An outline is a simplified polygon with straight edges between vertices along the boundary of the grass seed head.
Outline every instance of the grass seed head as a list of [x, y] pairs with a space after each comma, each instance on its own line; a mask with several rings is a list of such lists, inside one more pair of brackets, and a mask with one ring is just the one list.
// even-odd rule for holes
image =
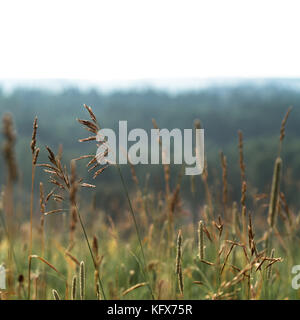
[[83, 300], [85, 299], [85, 292], [86, 280], [85, 269], [85, 265], [83, 261], [81, 261], [80, 264], [79, 274], [80, 286], [80, 299]]
[[3, 117], [3, 133], [5, 137], [6, 140], [4, 144], [3, 151], [4, 157], [8, 170], [9, 180], [12, 181], [16, 181], [18, 176], [18, 172], [17, 165], [15, 158], [14, 145], [15, 147], [16, 136], [14, 128], [12, 116], [10, 113], [6, 113]]
[[52, 291], [52, 293], [54, 300], [61, 300], [61, 299], [58, 293], [54, 288]]
[[280, 157], [277, 157], [276, 161], [275, 162], [273, 175], [271, 191], [269, 207], [268, 214], [268, 222], [270, 227], [272, 228], [274, 227], [277, 209], [277, 207], [279, 199], [280, 179], [282, 167], [282, 161]]
[[71, 300], [76, 300], [77, 288], [77, 277], [74, 275], [72, 279], [71, 297]]
[[201, 219], [198, 224], [198, 256], [201, 261], [204, 260], [204, 229], [203, 222]]

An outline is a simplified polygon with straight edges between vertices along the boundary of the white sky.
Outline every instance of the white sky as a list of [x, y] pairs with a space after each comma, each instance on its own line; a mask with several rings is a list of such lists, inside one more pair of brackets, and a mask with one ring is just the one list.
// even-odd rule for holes
[[300, 77], [300, 1], [236, 0], [177, 1], [173, 0], [106, 0], [84, 1], [50, 0], [1, 0], [0, 8], [0, 78], [72, 78], [102, 81], [171, 78], [245, 77]]

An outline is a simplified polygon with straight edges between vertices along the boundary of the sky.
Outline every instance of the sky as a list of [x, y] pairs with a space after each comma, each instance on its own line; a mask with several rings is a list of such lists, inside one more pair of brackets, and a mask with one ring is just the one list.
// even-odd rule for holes
[[300, 1], [254, 0], [208, 0], [204, 1], [148, 0], [95, 0], [73, 1], [63, 0], [10, 0], [0, 2], [0, 79], [79, 79], [93, 81], [131, 81], [147, 79], [230, 78], [300, 77], [300, 43], [299, 39], [300, 23]]

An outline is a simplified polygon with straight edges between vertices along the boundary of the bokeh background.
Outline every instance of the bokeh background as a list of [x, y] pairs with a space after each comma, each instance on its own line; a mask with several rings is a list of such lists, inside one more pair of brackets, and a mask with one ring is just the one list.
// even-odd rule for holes
[[[89, 134], [78, 126], [77, 118], [87, 118], [83, 106], [84, 102], [92, 107], [102, 127], [115, 129], [118, 134], [118, 120], [128, 120], [128, 128], [142, 128], [148, 131], [153, 127], [151, 119], [155, 119], [160, 128], [193, 128], [195, 119], [199, 119], [205, 131], [205, 155], [209, 172], [209, 178], [214, 187], [214, 192], [218, 198], [222, 197], [220, 152], [223, 151], [227, 158], [230, 200], [240, 201], [240, 181], [238, 143], [238, 130], [242, 130], [244, 137], [244, 147], [248, 186], [252, 194], [269, 193], [273, 168], [271, 164], [278, 153], [278, 140], [281, 121], [289, 106], [294, 106], [286, 130], [286, 138], [282, 152], [285, 173], [283, 187], [289, 202], [299, 206], [300, 177], [299, 130], [300, 113], [299, 109], [300, 99], [299, 80], [266, 80], [262, 83], [254, 80], [251, 81], [238, 81], [231, 85], [225, 84], [211, 85], [195, 90], [186, 90], [175, 93], [151, 88], [122, 90], [106, 93], [96, 88], [85, 90], [73, 87], [57, 91], [26, 88], [17, 88], [8, 93], [2, 90], [0, 96], [0, 116], [9, 111], [13, 114], [17, 133], [16, 148], [16, 155], [19, 168], [19, 182], [25, 202], [29, 200], [31, 172], [31, 158], [30, 145], [33, 119], [37, 115], [39, 124], [38, 135], [38, 144], [41, 148], [40, 162], [45, 162], [47, 154], [44, 145], [50, 146], [56, 153], [63, 146], [63, 159], [67, 163], [73, 158], [96, 152], [96, 143], [78, 143], [79, 139]], [[84, 163], [79, 165], [80, 175], [90, 182], [97, 185], [96, 193], [97, 205], [106, 209], [114, 216], [123, 205], [124, 196], [117, 171], [113, 166], [107, 170], [96, 180], [92, 180], [92, 174], [87, 174]], [[157, 192], [164, 189], [164, 182], [162, 165], [136, 165], [136, 171], [143, 187], [147, 184]], [[193, 200], [190, 188], [192, 177], [184, 176], [181, 191], [189, 210]], [[200, 191], [196, 200], [198, 204], [206, 200], [200, 176], [195, 176], [195, 180]], [[171, 183], [176, 184], [180, 165], [171, 165]], [[130, 188], [134, 188], [129, 165], [122, 166]], [[45, 181], [45, 175], [42, 169], [37, 169], [37, 181]], [[1, 184], [4, 180], [5, 170], [0, 170]], [[0, 167], [4, 168], [3, 158]]]

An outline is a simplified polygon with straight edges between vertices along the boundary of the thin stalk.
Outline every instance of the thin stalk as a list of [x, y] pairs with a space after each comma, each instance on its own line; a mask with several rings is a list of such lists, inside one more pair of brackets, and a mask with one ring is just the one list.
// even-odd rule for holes
[[7, 186], [5, 192], [5, 196], [7, 204], [7, 219], [8, 251], [8, 267], [9, 271], [7, 274], [8, 293], [12, 293], [13, 291], [13, 246], [14, 248], [13, 241], [13, 234], [14, 236], [13, 227], [13, 214], [14, 210], [13, 203], [13, 195], [14, 193], [13, 188], [13, 184], [12, 180], [8, 177]]
[[[81, 227], [82, 228], [85, 239], [88, 246], [89, 251], [94, 265], [95, 270], [97, 270], [97, 265], [92, 249], [86, 232], [81, 216], [77, 207], [78, 206], [75, 206], [77, 215], [78, 216]], [[99, 283], [102, 293], [104, 300], [106, 300], [106, 297], [103, 286], [99, 273], [98, 274], [98, 279]]]
[[31, 255], [29, 255], [28, 260], [28, 290], [27, 299], [30, 300], [31, 290], [31, 283], [30, 279], [31, 275], [31, 262], [32, 260]]
[[35, 171], [35, 166], [36, 165], [32, 164], [32, 171], [31, 184], [31, 188], [30, 205], [30, 231], [29, 248], [29, 257], [32, 253], [32, 247], [33, 229], [33, 209], [34, 193], [34, 189]]
[[[28, 276], [30, 280], [31, 274], [32, 259], [34, 258], [39, 260], [50, 267], [52, 269], [62, 278], [63, 278], [66, 284], [67, 289], [68, 287], [68, 285], [66, 277], [60, 272], [49, 262], [43, 258], [39, 256], [35, 255], [32, 255], [28, 257], [28, 266], [29, 264], [28, 272]], [[31, 287], [29, 281], [28, 290], [28, 301], [30, 298], [31, 293], [30, 291]]]
[[[130, 208], [130, 212], [133, 220], [137, 236], [139, 244], [143, 259], [143, 266], [146, 271], [146, 261], [142, 243], [140, 234], [137, 222], [133, 209], [129, 195], [128, 190], [126, 186], [124, 178], [120, 168], [119, 164], [116, 164], [121, 180], [124, 191]], [[154, 300], [154, 297], [152, 289], [150, 285], [148, 283], [148, 288], [149, 288], [152, 299]], [[148, 280], [146, 274], [143, 272], [146, 282], [148, 282]]]
[[[36, 164], [32, 163], [32, 167], [31, 186], [30, 205], [30, 228], [29, 245], [29, 249], [28, 256], [30, 257], [32, 254], [32, 248], [33, 230], [33, 208], [34, 192], [34, 188], [35, 170], [35, 165]], [[30, 276], [31, 260], [29, 260], [28, 271], [28, 300], [30, 300], [31, 282]]]

